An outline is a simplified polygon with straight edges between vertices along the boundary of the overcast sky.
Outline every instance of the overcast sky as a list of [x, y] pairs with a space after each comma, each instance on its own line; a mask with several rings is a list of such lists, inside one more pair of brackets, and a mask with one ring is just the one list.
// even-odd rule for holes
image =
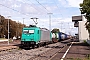
[[[12, 16], [9, 18], [11, 19], [18, 22], [18, 21], [27, 25], [28, 26], [30, 24], [34, 24], [33, 20], [32, 20], [29, 18], [35, 17], [39, 18], [38, 21], [38, 22], [37, 26], [40, 27], [44, 27], [49, 29], [49, 15], [48, 13], [52, 13], [53, 14], [50, 14], [51, 18], [51, 29], [55, 28], [59, 28], [60, 30], [61, 31], [62, 31], [68, 34], [74, 34], [78, 32], [77, 30], [78, 29], [73, 26], [74, 24], [72, 22], [72, 16], [79, 15], [80, 15], [79, 4], [83, 2], [83, 0], [0, 0], [0, 15], [4, 16], [6, 19], [8, 16]], [[23, 20], [24, 17], [24, 22]]]

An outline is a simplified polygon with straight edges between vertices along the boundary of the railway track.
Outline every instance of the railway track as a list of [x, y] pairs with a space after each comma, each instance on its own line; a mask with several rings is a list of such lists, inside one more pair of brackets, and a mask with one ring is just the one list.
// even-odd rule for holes
[[[54, 44], [50, 44], [43, 47], [35, 48], [36, 49], [24, 50], [24, 49], [18, 49], [17, 48], [14, 51], [13, 48], [11, 50], [8, 50], [8, 49], [4, 51], [2, 51], [0, 52], [0, 60], [53, 60], [55, 58], [55, 56], [57, 56], [59, 54], [62, 53], [62, 51], [64, 51], [64, 49], [66, 49], [68, 48], [66, 43], [61, 43], [62, 42], [54, 43]], [[61, 58], [63, 54], [61, 54]], [[66, 50], [65, 50], [66, 51]], [[60, 56], [59, 56], [60, 57]], [[60, 60], [60, 59], [59, 60]]]
[[[33, 60], [38, 58], [38, 60], [41, 56], [42, 57], [48, 56], [47, 55], [48, 52], [49, 54], [48, 60], [50, 56], [51, 57], [55, 52], [56, 53], [57, 50], [58, 52], [59, 48], [55, 47], [55, 46], [56, 45], [59, 45], [57, 43], [54, 45], [53, 44], [52, 45], [53, 46], [54, 46], [53, 48], [52, 46], [51, 48], [51, 44], [50, 47], [49, 47], [45, 46], [47, 47], [42, 47], [34, 49], [27, 50], [21, 49], [23, 50], [18, 50], [4, 51], [0, 52], [0, 59], [3, 60]], [[53, 51], [54, 53], [52, 53]], [[47, 58], [48, 57], [46, 57], [46, 58]]]
[[57, 43], [55, 44], [51, 44], [47, 46], [46, 45], [44, 49], [49, 49], [44, 52], [34, 57], [30, 58], [30, 60], [47, 60], [51, 58], [56, 52], [57, 54], [57, 50], [58, 51], [62, 48], [63, 48], [65, 44], [62, 45], [61, 43]]
[[[47, 48], [51, 48], [51, 49], [43, 53], [38, 56], [34, 57], [31, 59], [29, 60], [58, 60], [62, 59], [63, 60], [62, 58], [64, 57], [62, 57], [68, 48], [70, 46], [67, 46], [67, 44], [66, 45], [60, 44], [60, 46], [57, 42], [57, 44], [53, 45], [55, 44], [47, 46]], [[72, 40], [67, 40], [62, 42], [65, 44], [66, 43], [68, 43], [68, 45], [70, 45], [69, 41], [70, 43], [71, 41]], [[63, 50], [64, 52], [64, 53], [60, 55], [60, 52], [61, 54]]]
[[20, 48], [16, 46], [5, 46], [3, 47], [4, 46], [0, 47], [0, 52], [5, 51], [16, 49]]

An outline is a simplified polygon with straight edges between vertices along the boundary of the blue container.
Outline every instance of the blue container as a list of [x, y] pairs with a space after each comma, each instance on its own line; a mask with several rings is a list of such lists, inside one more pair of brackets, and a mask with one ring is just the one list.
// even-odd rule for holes
[[63, 34], [65, 35], [65, 39], [67, 39], [67, 34]]
[[58, 33], [59, 37], [59, 41], [61, 41], [61, 37], [62, 33], [60, 32]]
[[59, 41], [67, 39], [67, 34], [61, 32], [57, 33], [59, 34]]

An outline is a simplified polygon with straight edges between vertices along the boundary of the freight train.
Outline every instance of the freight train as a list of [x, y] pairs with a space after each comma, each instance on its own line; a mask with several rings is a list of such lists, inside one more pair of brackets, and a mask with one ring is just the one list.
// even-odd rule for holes
[[22, 33], [21, 41], [21, 45], [26, 47], [30, 47], [34, 48], [35, 46], [40, 47], [38, 46], [49, 44], [47, 43], [57, 42], [68, 38], [68, 35], [61, 32], [57, 33], [51, 33], [51, 31], [49, 31], [49, 30], [45, 28], [33, 27], [29, 27], [27, 28], [23, 28]]
[[59, 40], [59, 42], [63, 40], [70, 39], [71, 37], [71, 36], [62, 32], [57, 32], [59, 33], [52, 33], [52, 41], [54, 42], [58, 42]]

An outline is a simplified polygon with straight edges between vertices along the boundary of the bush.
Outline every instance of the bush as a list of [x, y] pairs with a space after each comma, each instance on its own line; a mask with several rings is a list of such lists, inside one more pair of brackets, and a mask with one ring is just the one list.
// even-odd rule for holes
[[84, 40], [84, 44], [88, 46], [89, 46], [89, 45], [86, 40]]

